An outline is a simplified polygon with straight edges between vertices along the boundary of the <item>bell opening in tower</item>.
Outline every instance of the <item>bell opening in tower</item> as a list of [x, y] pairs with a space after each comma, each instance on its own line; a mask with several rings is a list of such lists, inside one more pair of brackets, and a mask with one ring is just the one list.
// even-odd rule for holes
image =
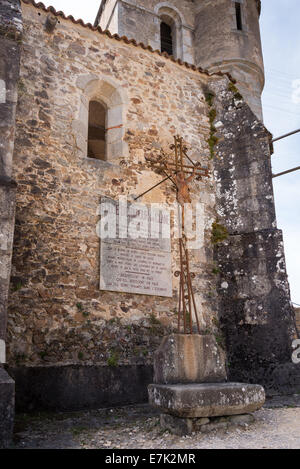
[[237, 29], [241, 31], [243, 30], [242, 13], [241, 7], [241, 3], [239, 2], [235, 2], [236, 16]]
[[161, 52], [165, 52], [169, 54], [169, 55], [173, 55], [173, 39], [172, 28], [167, 23], [163, 22], [161, 22]]

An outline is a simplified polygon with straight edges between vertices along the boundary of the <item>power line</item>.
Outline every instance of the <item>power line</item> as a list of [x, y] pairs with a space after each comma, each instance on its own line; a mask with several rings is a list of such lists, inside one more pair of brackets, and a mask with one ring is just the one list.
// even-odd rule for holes
[[300, 129], [298, 129], [293, 131], [276, 138], [272, 140], [272, 144], [273, 143], [275, 142], [283, 139], [296, 134], [300, 132]]
[[294, 168], [280, 173], [272, 175], [272, 178], [276, 178], [281, 176], [295, 172], [300, 170], [300, 166], [295, 168]]

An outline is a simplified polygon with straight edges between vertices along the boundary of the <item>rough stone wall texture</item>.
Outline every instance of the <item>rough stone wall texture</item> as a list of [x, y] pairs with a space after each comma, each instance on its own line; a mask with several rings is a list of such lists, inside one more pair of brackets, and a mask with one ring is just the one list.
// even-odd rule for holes
[[192, 64], [194, 63], [194, 46], [193, 42], [194, 26], [194, 6], [192, 2], [187, 0], [183, 1], [173, 0], [169, 2], [145, 1], [136, 2], [119, 0], [115, 6], [112, 2], [108, 2], [102, 16], [101, 27], [108, 29], [112, 32], [138, 41], [151, 46], [155, 50], [160, 50], [161, 46], [160, 37], [160, 24], [162, 18], [171, 25], [173, 30], [174, 52], [174, 56]]
[[0, 5], [0, 38], [1, 42], [0, 55], [0, 104], [1, 108], [0, 119], [1, 143], [0, 150], [0, 175], [10, 177], [12, 170], [12, 162], [14, 135], [15, 115], [19, 83], [19, 69], [20, 45], [22, 34], [22, 24], [20, 2], [16, 0], [3, 0]]
[[293, 367], [294, 377], [283, 383], [283, 374], [274, 372], [278, 366], [292, 365], [292, 342], [296, 335], [294, 311], [291, 306], [289, 286], [287, 278], [282, 233], [276, 228], [268, 132], [242, 100], [238, 92], [231, 86], [231, 90], [221, 81], [212, 86], [217, 96], [214, 103], [217, 115], [215, 123], [219, 140], [216, 150], [215, 174], [217, 185], [217, 200], [219, 220], [226, 226], [229, 232], [229, 239], [216, 249], [216, 255], [221, 273], [219, 288], [220, 302], [220, 318], [226, 341], [229, 365], [229, 380], [262, 383], [269, 392], [278, 392], [283, 385], [294, 384], [296, 374], [300, 378], [300, 368]]
[[[20, 2], [16, 0], [3, 0], [0, 5], [0, 329], [1, 351], [5, 351], [8, 294], [10, 278], [14, 228], [16, 183], [11, 179], [15, 131], [15, 119], [16, 107], [19, 85], [20, 44], [22, 37], [22, 22]], [[12, 437], [14, 414], [14, 383], [1, 366], [4, 364], [0, 362], [0, 447], [8, 445]], [[1, 361], [5, 358], [1, 355]]]
[[231, 0], [208, 0], [186, 1], [172, 0], [166, 2], [142, 0], [138, 1], [124, 0], [114, 1], [110, 0], [106, 2], [100, 23], [101, 27], [136, 40], [159, 50], [161, 46], [160, 39], [160, 24], [162, 19], [173, 26], [174, 55], [182, 60], [213, 72], [219, 71], [228, 72], [236, 79], [241, 92], [248, 103], [257, 116], [262, 120], [262, 110], [261, 95], [264, 85], [264, 68], [261, 43], [259, 20], [259, 10], [256, 0], [245, 0], [241, 2], [242, 22], [242, 30], [237, 29], [235, 2]]
[[1, 258], [0, 269], [0, 339], [5, 340], [6, 332], [8, 290], [10, 277], [14, 224], [15, 197], [16, 185], [11, 178], [15, 131], [15, 118], [19, 81], [20, 45], [22, 33], [21, 10], [19, 1], [3, 1], [0, 6], [0, 137], [1, 141], [0, 150], [0, 254]]
[[[87, 364], [152, 365], [152, 352], [157, 349], [163, 334], [173, 330], [176, 324], [177, 295], [178, 279], [173, 278], [173, 299], [113, 293], [99, 291], [99, 258], [100, 242], [96, 234], [97, 210], [101, 196], [116, 198], [120, 195], [141, 193], [163, 178], [146, 168], [144, 157], [162, 148], [167, 149], [175, 133], [181, 134], [191, 149], [190, 155], [196, 160], [201, 157], [202, 164], [210, 165], [208, 143], [209, 130], [208, 111], [203, 90], [209, 79], [206, 75], [183, 67], [157, 55], [74, 24], [61, 18], [53, 34], [45, 33], [44, 26], [46, 15], [42, 10], [23, 4], [24, 37], [22, 47], [21, 76], [25, 91], [19, 98], [14, 174], [18, 184], [16, 227], [9, 315], [8, 359], [10, 365], [30, 365]], [[87, 159], [82, 153], [82, 145], [77, 143], [74, 122], [78, 120], [84, 93], [79, 85], [89, 76], [115, 83], [120, 92], [128, 97], [124, 107], [124, 137], [129, 149], [127, 155], [106, 162]], [[195, 182], [192, 188], [193, 198], [205, 205], [205, 246], [193, 254], [192, 267], [195, 271], [196, 300], [201, 316], [202, 333], [218, 333], [217, 321], [216, 278], [214, 274], [213, 247], [210, 240], [212, 223], [215, 219], [215, 187], [212, 175], [208, 181]], [[143, 198], [144, 202], [175, 202], [176, 194], [168, 182]], [[173, 244], [173, 273], [178, 269], [177, 244]]]
[[[148, 378], [153, 356], [164, 334], [174, 331], [176, 325], [178, 279], [173, 278], [173, 299], [99, 291], [100, 266], [99, 262], [100, 242], [96, 233], [99, 201], [102, 196], [116, 198], [120, 195], [140, 194], [162, 178], [147, 168], [146, 157], [168, 147], [177, 132], [183, 136], [195, 161], [199, 160], [211, 170], [210, 180], [193, 183], [192, 197], [204, 205], [205, 242], [203, 248], [193, 253], [192, 268], [195, 273], [196, 298], [203, 334], [214, 334], [221, 341], [218, 319], [218, 310], [228, 350], [230, 378], [259, 382], [273, 389], [292, 382], [297, 383], [297, 368], [284, 366], [291, 358], [291, 341], [295, 333], [294, 317], [291, 310], [281, 234], [276, 228], [271, 172], [268, 133], [226, 77], [210, 77], [182, 66], [166, 58], [75, 24], [60, 17], [53, 34], [47, 33], [44, 28], [46, 12], [23, 3], [24, 35], [22, 45], [21, 76], [22, 90], [18, 101], [14, 177], [18, 184], [16, 226], [8, 326], [8, 363], [22, 382], [22, 391], [29, 385], [32, 368], [37, 370], [37, 380], [48, 367], [54, 376], [65, 376], [66, 384], [74, 380], [74, 374], [87, 376], [109, 365], [121, 365], [126, 377], [130, 366], [137, 367], [136, 376], [144, 376], [143, 367]], [[86, 105], [91, 97], [106, 98], [114, 108], [114, 118], [122, 121], [122, 133], [113, 131], [109, 136], [112, 143], [121, 138], [122, 143], [106, 162], [86, 158]], [[170, 184], [165, 184], [143, 198], [143, 202], [175, 202], [176, 195]], [[215, 252], [211, 240], [211, 227], [218, 214], [219, 223], [227, 226], [229, 237]], [[176, 242], [172, 247], [172, 271], [178, 270], [179, 257]], [[213, 89], [216, 96], [209, 108], [208, 89]], [[39, 393], [37, 381], [30, 399], [32, 403]], [[47, 388], [57, 389], [54, 377]], [[216, 131], [219, 139], [218, 145], [214, 147]], [[104, 381], [109, 374], [101, 371]]]

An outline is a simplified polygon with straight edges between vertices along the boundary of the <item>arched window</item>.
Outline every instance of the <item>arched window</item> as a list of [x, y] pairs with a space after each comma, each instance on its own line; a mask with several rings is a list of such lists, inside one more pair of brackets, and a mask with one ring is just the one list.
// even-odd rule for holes
[[102, 160], [106, 160], [106, 130], [107, 110], [105, 106], [101, 103], [97, 101], [93, 100], [89, 102], [89, 111], [88, 134], [88, 157], [97, 159]]
[[170, 55], [174, 55], [173, 35], [172, 28], [171, 26], [163, 21], [162, 20], [160, 28], [161, 38], [161, 52], [166, 52]]
[[128, 145], [125, 139], [126, 125], [126, 117], [128, 106], [128, 99], [127, 94], [123, 87], [108, 76], [100, 78], [94, 75], [83, 75], [77, 78], [77, 85], [82, 91], [77, 119], [72, 122], [72, 126], [78, 153], [81, 157], [101, 161], [105, 160], [109, 162], [117, 158], [129, 156]]
[[[159, 29], [157, 32], [160, 33], [159, 41], [158, 43], [162, 52], [165, 52], [177, 59], [185, 60], [192, 63], [193, 61], [189, 56], [189, 54], [191, 43], [188, 37], [190, 32], [187, 28], [184, 32], [183, 27], [184, 22], [180, 11], [175, 6], [168, 2], [164, 1], [156, 4], [154, 11], [157, 16], [157, 25]], [[184, 42], [184, 37], [186, 41], [186, 45]]]

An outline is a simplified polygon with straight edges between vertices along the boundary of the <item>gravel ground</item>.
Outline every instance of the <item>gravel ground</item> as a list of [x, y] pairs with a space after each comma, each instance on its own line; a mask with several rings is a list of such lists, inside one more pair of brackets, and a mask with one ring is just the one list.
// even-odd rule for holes
[[218, 430], [208, 434], [195, 434], [189, 437], [178, 437], [162, 431], [159, 424], [159, 415], [147, 406], [140, 406], [75, 413], [59, 414], [52, 414], [18, 415], [16, 419], [14, 448], [41, 449], [247, 449], [300, 449], [300, 396], [283, 400], [278, 398], [271, 401], [261, 410], [253, 414], [257, 420], [252, 424], [242, 427], [233, 427], [228, 430]]

